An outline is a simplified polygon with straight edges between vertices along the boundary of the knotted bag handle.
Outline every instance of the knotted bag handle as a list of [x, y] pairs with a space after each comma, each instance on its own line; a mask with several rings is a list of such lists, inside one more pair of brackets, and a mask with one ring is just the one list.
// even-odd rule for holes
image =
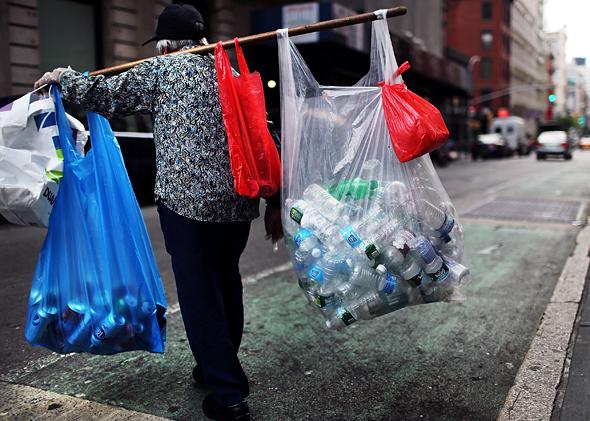
[[[395, 80], [397, 77], [409, 70], [411, 66], [407, 60], [403, 64], [398, 67], [394, 73], [393, 79]], [[378, 83], [378, 86], [382, 86], [381, 87], [385, 85], [385, 81], [383, 81]]]

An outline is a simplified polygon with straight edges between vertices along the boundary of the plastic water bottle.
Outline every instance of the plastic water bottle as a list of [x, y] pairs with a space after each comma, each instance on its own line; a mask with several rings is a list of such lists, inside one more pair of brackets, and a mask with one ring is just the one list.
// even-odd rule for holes
[[455, 224], [453, 216], [445, 212], [426, 200], [422, 199], [421, 198], [419, 211], [422, 216], [423, 220], [427, 227], [431, 229], [440, 237], [442, 241], [447, 243], [451, 241], [450, 234]]
[[470, 274], [470, 270], [465, 266], [455, 261], [448, 259], [445, 260], [447, 267], [448, 265], [450, 275], [449, 276], [450, 281], [455, 285], [460, 286], [465, 282], [465, 278]]
[[326, 322], [326, 326], [330, 329], [340, 329], [353, 323], [359, 320], [368, 320], [400, 309], [408, 305], [407, 295], [400, 292], [387, 294], [380, 294], [374, 291], [370, 291], [356, 300], [345, 306], [339, 307]]
[[312, 207], [320, 212], [326, 218], [333, 222], [339, 220], [348, 220], [353, 211], [354, 210], [334, 197], [326, 190], [318, 184], [312, 184], [307, 187], [303, 193], [303, 199]]
[[314, 235], [312, 231], [304, 228], [303, 228], [298, 231], [294, 237], [295, 248], [304, 252], [309, 253], [315, 248], [321, 247], [319, 239]]
[[371, 180], [359, 178], [353, 178], [355, 179], [342, 180], [330, 186], [328, 190], [331, 196], [332, 196], [338, 200], [369, 200], [375, 196], [379, 183], [377, 180]]
[[296, 250], [294, 254], [295, 268], [298, 272], [304, 270], [322, 255], [322, 246], [318, 238], [308, 229], [303, 228], [298, 231], [294, 237], [294, 242]]
[[404, 255], [397, 247], [392, 246], [386, 249], [379, 258], [379, 262], [386, 266], [389, 270], [395, 273], [399, 273], [404, 280], [413, 288], [418, 288], [423, 283], [424, 279], [423, 271], [420, 267], [409, 254]]
[[296, 222], [302, 227], [312, 231], [325, 247], [337, 247], [339, 242], [342, 242], [339, 235], [337, 227], [315, 209], [306, 202], [301, 200], [294, 203], [290, 210], [290, 218]]
[[463, 265], [453, 260], [445, 259], [445, 263], [449, 269], [449, 275], [446, 280], [435, 286], [434, 294], [433, 298], [437, 301], [449, 301], [454, 293], [455, 289], [461, 285], [469, 274], [469, 269]]
[[325, 291], [329, 290], [334, 286], [342, 282], [350, 270], [349, 263], [346, 258], [336, 251], [329, 251], [314, 265], [309, 269], [308, 275], [310, 279], [316, 283], [318, 287]]
[[424, 271], [435, 284], [441, 283], [449, 277], [449, 268], [440, 256], [437, 254], [429, 240], [423, 236], [419, 236], [414, 240], [410, 246], [412, 250], [419, 258], [423, 264]]
[[357, 321], [348, 307], [338, 307], [330, 316], [326, 321], [326, 325], [328, 329], [339, 330]]
[[375, 206], [361, 222], [350, 224], [339, 231], [350, 247], [370, 260], [375, 260], [386, 246], [391, 243], [400, 227], [396, 220], [387, 220], [386, 215], [382, 212], [380, 206]]
[[349, 280], [350, 284], [368, 287], [376, 290], [379, 286], [386, 278], [387, 268], [383, 265], [378, 265], [376, 269], [373, 269], [360, 264], [356, 264], [353, 269]]

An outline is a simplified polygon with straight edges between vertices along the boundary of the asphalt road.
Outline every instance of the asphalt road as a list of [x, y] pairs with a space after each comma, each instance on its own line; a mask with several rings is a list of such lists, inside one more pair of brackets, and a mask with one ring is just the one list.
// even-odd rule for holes
[[[536, 162], [532, 157], [480, 162], [460, 161], [438, 172], [462, 217], [466, 235], [466, 254], [474, 279], [465, 289], [466, 301], [461, 305], [435, 304], [406, 309], [367, 323], [354, 324], [342, 332], [325, 331], [322, 318], [307, 304], [292, 272], [287, 269], [287, 255], [283, 246], [275, 255], [264, 238], [260, 219], [256, 222], [241, 264], [245, 278], [246, 330], [240, 357], [253, 385], [250, 403], [256, 420], [495, 420], [534, 334], [565, 261], [572, 250], [582, 209], [590, 198], [590, 152], [577, 152], [572, 161]], [[23, 335], [28, 290], [44, 232], [34, 228], [0, 227], [0, 299], [1, 311], [0, 384], [21, 384], [179, 420], [201, 420], [200, 402], [205, 392], [191, 386], [190, 375], [193, 362], [176, 306], [176, 295], [169, 259], [164, 249], [155, 208], [145, 208], [144, 214], [172, 311], [169, 322], [167, 354], [128, 353], [111, 357], [80, 355], [60, 356], [26, 344]]]

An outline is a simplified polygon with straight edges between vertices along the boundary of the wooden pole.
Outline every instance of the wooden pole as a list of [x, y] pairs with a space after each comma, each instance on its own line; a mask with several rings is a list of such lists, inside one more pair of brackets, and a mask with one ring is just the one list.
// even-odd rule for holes
[[[343, 18], [336, 19], [305, 25], [296, 26], [287, 30], [290, 36], [300, 35], [323, 30], [347, 26], [374, 21], [378, 19], [375, 13], [371, 12]], [[91, 72], [90, 76], [103, 75], [112, 75], [123, 72], [151, 58], [151, 57]], [[276, 31], [272, 31], [263, 33], [241, 37], [237, 39], [242, 46], [274, 39], [276, 38]], [[190, 49], [182, 50], [182, 53], [206, 54], [214, 51], [216, 44], [207, 44], [209, 45], [195, 47]], [[408, 11], [404, 6], [387, 9], [386, 15], [388, 18], [405, 15]], [[229, 49], [234, 48], [234, 44], [233, 40], [223, 41], [224, 48]], [[176, 54], [181, 52], [178, 51], [169, 54]]]

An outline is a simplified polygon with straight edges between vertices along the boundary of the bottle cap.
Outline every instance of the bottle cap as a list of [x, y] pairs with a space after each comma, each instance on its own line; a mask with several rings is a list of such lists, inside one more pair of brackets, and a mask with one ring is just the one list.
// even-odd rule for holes
[[314, 248], [311, 253], [312, 257], [317, 258], [321, 257], [322, 253], [320, 249], [318, 248]]
[[376, 270], [379, 274], [384, 275], [386, 272], [387, 274], [387, 269], [384, 265], [380, 264], [376, 267], [375, 271]]

